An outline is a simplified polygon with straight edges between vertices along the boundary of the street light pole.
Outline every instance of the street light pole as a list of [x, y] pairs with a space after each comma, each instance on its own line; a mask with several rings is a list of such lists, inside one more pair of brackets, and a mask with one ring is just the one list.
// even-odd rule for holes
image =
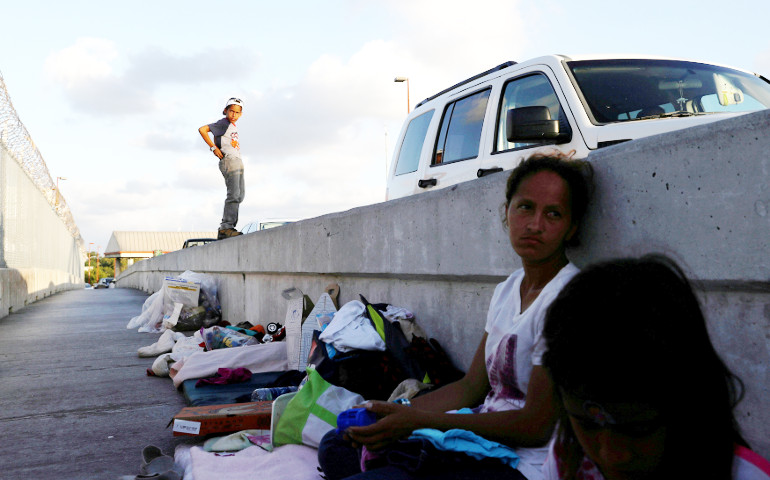
[[[89, 251], [89, 267], [91, 264], [91, 259], [92, 255], [90, 254], [93, 252]], [[93, 278], [93, 266], [92, 269], [91, 275], [89, 275], [89, 279], [92, 280]], [[94, 245], [94, 243], [93, 242], [89, 242], [89, 246]]]
[[407, 77], [395, 77], [394, 82], [399, 83], [406, 82], [407, 86], [407, 113], [411, 112], [410, 111], [410, 107], [409, 86], [409, 78]]
[[100, 246], [97, 245], [96, 254], [96, 280], [98, 284], [99, 278], [99, 263], [98, 258], [99, 250]]

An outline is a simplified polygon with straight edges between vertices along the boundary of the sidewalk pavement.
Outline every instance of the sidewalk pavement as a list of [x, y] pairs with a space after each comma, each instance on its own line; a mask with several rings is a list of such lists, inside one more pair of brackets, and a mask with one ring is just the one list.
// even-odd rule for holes
[[85, 289], [60, 293], [37, 302], [0, 320], [0, 430], [2, 437], [0, 452], [1, 477], [6, 480], [34, 478], [56, 480], [117, 479], [124, 475], [138, 475], [142, 448], [149, 444], [157, 445], [166, 453], [173, 455], [175, 445], [194, 437], [173, 437], [171, 429], [166, 427], [170, 419], [186, 404], [169, 379], [145, 376], [155, 358], [138, 358], [136, 349], [156, 342], [160, 334], [139, 333], [125, 328], [129, 320], [140, 313], [146, 294], [134, 289]]

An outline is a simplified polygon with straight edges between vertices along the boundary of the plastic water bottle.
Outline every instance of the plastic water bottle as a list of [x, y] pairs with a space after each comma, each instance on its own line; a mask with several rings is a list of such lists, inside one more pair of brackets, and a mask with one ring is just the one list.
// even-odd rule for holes
[[260, 388], [253, 391], [251, 396], [251, 400], [255, 402], [258, 401], [273, 401], [278, 397], [284, 394], [298, 391], [298, 386], [288, 386], [286, 387]]

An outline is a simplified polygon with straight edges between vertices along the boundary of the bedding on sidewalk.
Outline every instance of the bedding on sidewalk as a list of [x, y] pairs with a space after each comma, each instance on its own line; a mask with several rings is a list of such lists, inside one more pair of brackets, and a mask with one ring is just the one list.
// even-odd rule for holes
[[175, 387], [179, 388], [185, 380], [210, 377], [217, 373], [219, 368], [247, 368], [253, 373], [288, 371], [288, 365], [286, 349], [286, 342], [271, 342], [263, 344], [220, 349], [204, 352], [197, 352], [174, 364], [171, 368], [170, 373]]

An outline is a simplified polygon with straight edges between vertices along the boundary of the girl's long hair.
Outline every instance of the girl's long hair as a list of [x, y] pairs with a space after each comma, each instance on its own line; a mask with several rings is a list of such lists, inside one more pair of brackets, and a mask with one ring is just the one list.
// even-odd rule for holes
[[[554, 382], [557, 392], [565, 392], [598, 402], [642, 402], [655, 408], [662, 416], [666, 432], [661, 478], [730, 479], [735, 443], [747, 446], [742, 437], [734, 415], [734, 408], [743, 396], [743, 384], [727, 367], [713, 347], [698, 300], [682, 270], [670, 259], [661, 255], [649, 255], [638, 259], [621, 259], [593, 265], [580, 272], [560, 293], [547, 312], [544, 334], [548, 349], [542, 361]], [[555, 445], [563, 479], [572, 479], [584, 455], [566, 415], [562, 412]]]

